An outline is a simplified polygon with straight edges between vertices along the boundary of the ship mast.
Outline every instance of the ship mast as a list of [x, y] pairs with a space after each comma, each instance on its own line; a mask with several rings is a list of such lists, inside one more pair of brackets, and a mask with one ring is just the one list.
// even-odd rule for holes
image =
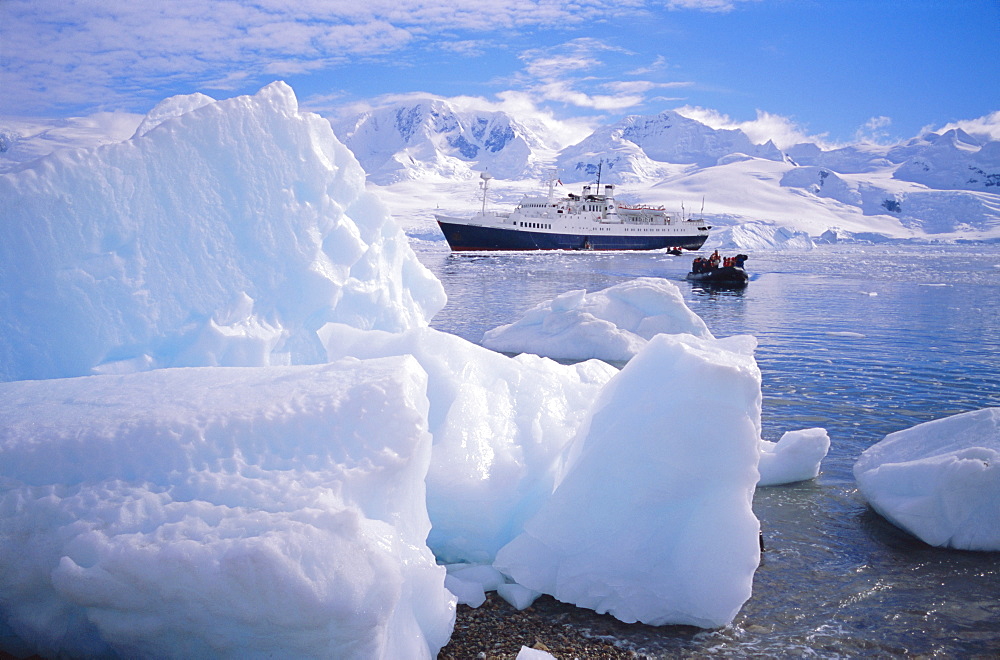
[[481, 181], [482, 193], [482, 214], [486, 215], [485, 214], [487, 195], [488, 183], [493, 177], [487, 172], [485, 171], [480, 174]]

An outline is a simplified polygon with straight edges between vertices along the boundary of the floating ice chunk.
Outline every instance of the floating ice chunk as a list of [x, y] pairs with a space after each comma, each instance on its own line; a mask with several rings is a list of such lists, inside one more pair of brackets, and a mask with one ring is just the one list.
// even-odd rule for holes
[[515, 660], [555, 660], [556, 657], [546, 651], [525, 646], [522, 646]]
[[754, 337], [742, 336], [718, 340], [665, 334], [657, 336], [605, 387], [570, 450], [563, 476], [551, 497], [524, 527], [525, 531], [500, 550], [494, 565], [520, 585], [625, 621], [715, 627], [729, 624], [750, 595], [753, 575], [759, 562], [758, 523], [750, 506], [756, 483], [761, 402], [761, 375], [753, 357]]
[[853, 468], [860, 492], [875, 510], [894, 524], [908, 531], [930, 545], [969, 550], [1000, 551], [1000, 408], [986, 408], [924, 423], [887, 435], [883, 440], [864, 451]]
[[829, 436], [824, 428], [812, 428], [785, 432], [777, 443], [761, 440], [761, 451], [758, 469], [761, 476], [757, 486], [770, 486], [796, 482], [814, 478], [819, 474], [821, 462], [828, 452], [830, 444]]
[[47, 657], [245, 657], [432, 658], [450, 638], [456, 601], [444, 587], [445, 572], [424, 543], [429, 530], [424, 484], [432, 449], [427, 428], [426, 375], [412, 357], [303, 367], [168, 369], [136, 374], [0, 384], [0, 620], [31, 652]]
[[639, 351], [651, 337], [660, 333], [687, 333], [701, 337], [712, 336], [703, 320], [688, 308], [678, 287], [671, 282], [656, 278], [640, 278], [588, 294], [583, 290], [571, 291], [534, 307], [515, 323], [498, 327], [485, 333], [481, 345], [494, 350], [509, 353], [532, 353], [554, 358], [575, 359], [595, 358], [613, 361], [627, 361]]

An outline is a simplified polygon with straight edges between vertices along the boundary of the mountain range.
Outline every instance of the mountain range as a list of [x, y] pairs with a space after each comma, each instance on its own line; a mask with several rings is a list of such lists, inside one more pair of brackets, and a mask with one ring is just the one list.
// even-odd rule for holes
[[408, 182], [468, 181], [487, 171], [496, 179], [513, 182], [545, 178], [552, 169], [563, 182], [593, 181], [600, 174], [601, 180], [655, 203], [698, 202], [705, 199], [715, 224], [772, 223], [819, 236], [873, 235], [888, 238], [1000, 240], [1000, 141], [956, 129], [922, 135], [896, 145], [858, 144], [832, 149], [808, 142], [781, 149], [770, 141], [758, 145], [740, 129], [717, 129], [673, 111], [643, 116], [630, 116], [599, 128], [577, 144], [562, 146], [544, 126], [498, 111], [483, 112], [457, 108], [443, 99], [429, 99], [377, 109], [334, 124], [335, 132], [360, 161], [373, 185], [389, 188]]
[[[411, 237], [442, 240], [432, 215], [439, 209], [453, 215], [471, 215], [485, 203], [508, 209], [554, 175], [569, 186], [596, 180], [617, 184], [617, 198], [627, 203], [659, 204], [674, 212], [689, 215], [695, 210], [716, 228], [773, 243], [784, 237], [790, 247], [821, 237], [830, 240], [1000, 241], [1000, 142], [989, 135], [955, 130], [925, 133], [894, 145], [860, 143], [834, 148], [810, 142], [780, 147], [771, 141], [757, 143], [741, 130], [714, 128], [675, 111], [627, 118], [598, 127], [583, 139], [568, 144], [565, 128], [553, 119], [471, 108], [448, 100], [431, 98], [409, 101], [330, 121], [337, 136], [356, 155], [370, 182]], [[68, 148], [90, 148], [123, 141], [157, 121], [156, 109], [147, 116], [111, 113], [53, 121], [0, 120], [0, 174], [51, 152]], [[493, 176], [486, 201], [476, 186], [482, 171]], [[183, 101], [196, 107], [212, 99], [193, 94]]]

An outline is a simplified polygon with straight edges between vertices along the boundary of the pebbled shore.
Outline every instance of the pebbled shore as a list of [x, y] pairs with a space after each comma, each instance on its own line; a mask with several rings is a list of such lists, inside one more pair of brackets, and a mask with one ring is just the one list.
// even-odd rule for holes
[[648, 657], [628, 643], [619, 641], [614, 634], [617, 627], [626, 626], [633, 634], [649, 627], [638, 624], [630, 626], [609, 617], [561, 603], [547, 596], [542, 596], [531, 606], [522, 611], [516, 610], [494, 592], [489, 592], [485, 603], [478, 608], [458, 605], [456, 625], [449, 644], [441, 650], [437, 660], [512, 660], [524, 645], [548, 652], [560, 660], [604, 660], [635, 659]]

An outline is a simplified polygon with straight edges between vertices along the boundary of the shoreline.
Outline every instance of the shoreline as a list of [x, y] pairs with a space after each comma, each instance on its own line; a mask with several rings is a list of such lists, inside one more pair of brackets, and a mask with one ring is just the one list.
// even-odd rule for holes
[[439, 653], [438, 660], [464, 660], [481, 658], [485, 660], [510, 660], [516, 657], [523, 646], [550, 653], [560, 660], [631, 660], [654, 657], [635, 643], [648, 635], [663, 636], [665, 629], [683, 637], [705, 632], [698, 628], [683, 626], [654, 627], [639, 623], [631, 624], [624, 623], [607, 614], [601, 614], [558, 601], [545, 594], [524, 610], [517, 610], [495, 592], [488, 592], [486, 601], [479, 608], [458, 605], [455, 627], [450, 641]]

